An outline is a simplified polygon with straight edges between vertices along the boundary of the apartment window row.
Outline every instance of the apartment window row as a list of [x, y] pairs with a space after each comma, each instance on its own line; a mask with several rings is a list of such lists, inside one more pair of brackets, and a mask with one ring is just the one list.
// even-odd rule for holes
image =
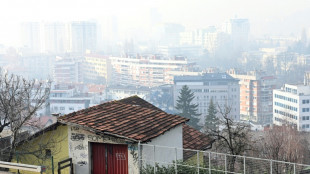
[[285, 91], [290, 93], [297, 94], [297, 90], [295, 89], [290, 88], [286, 87], [285, 86]]
[[281, 95], [277, 94], [275, 94], [275, 98], [277, 98], [287, 101], [295, 103], [297, 103], [297, 99], [295, 99]]
[[302, 100], [302, 104], [309, 104], [309, 100]]
[[82, 104], [86, 102], [86, 98], [85, 100], [56, 100], [52, 99], [51, 98], [50, 103], [69, 103]]
[[276, 109], [275, 108], [275, 113], [279, 114], [283, 116], [289, 117], [289, 118], [297, 120], [297, 116], [294, 115], [286, 112], [280, 111]]
[[309, 108], [302, 108], [302, 112], [309, 112], [310, 110]]
[[296, 111], [299, 110], [295, 107], [288, 105], [277, 102], [275, 102], [275, 105], [280, 107], [294, 111], [298, 112]]
[[302, 127], [302, 129], [305, 129], [310, 127], [310, 125], [308, 124], [303, 124]]
[[[63, 106], [62, 106], [60, 107], [59, 108], [59, 110], [63, 111], [67, 108]], [[68, 109], [73, 111], [74, 109], [74, 107], [68, 107]], [[58, 108], [58, 107], [56, 106], [54, 106], [54, 110], [56, 110], [57, 112]], [[81, 109], [81, 107], [78, 108]]]
[[291, 125], [297, 126], [297, 124], [292, 122], [288, 121], [287, 120], [276, 117], [275, 116], [275, 121], [283, 123], [287, 123]]
[[308, 116], [302, 116], [302, 120], [305, 121], [306, 120], [310, 120], [310, 117]]
[[195, 92], [199, 92], [210, 93], [208, 92], [213, 93], [226, 93], [229, 91], [225, 90], [215, 90], [211, 89], [213, 90], [205, 89], [191, 89], [191, 91]]
[[229, 91], [225, 90], [210, 90], [211, 93], [227, 93]]

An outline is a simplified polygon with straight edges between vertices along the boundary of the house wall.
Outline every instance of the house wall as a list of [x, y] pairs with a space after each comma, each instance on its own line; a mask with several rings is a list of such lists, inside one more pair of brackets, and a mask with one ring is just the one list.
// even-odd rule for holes
[[[175, 155], [177, 152], [177, 158], [178, 160], [183, 159], [183, 151], [180, 149], [184, 147], [183, 146], [182, 125], [178, 125], [178, 126], [166, 132], [162, 135], [155, 138], [150, 141], [152, 142], [146, 143], [149, 145], [142, 145], [142, 159], [147, 161], [147, 163], [153, 165], [154, 155], [154, 146], [148, 146], [151, 145], [155, 145], [155, 161], [160, 163], [158, 164], [171, 163], [176, 160], [175, 159]], [[165, 147], [159, 147], [161, 146], [167, 146]]]
[[[48, 131], [30, 141], [22, 144], [16, 148], [20, 155], [14, 155], [12, 162], [17, 162], [18, 157], [18, 163], [46, 166], [47, 169], [45, 173], [48, 174], [52, 174], [52, 162], [51, 157], [46, 157], [45, 153], [45, 149], [38, 152], [39, 146], [46, 146], [46, 149], [51, 149], [51, 154], [54, 159], [54, 170], [57, 174], [58, 166], [58, 162], [68, 158], [69, 157], [68, 148], [68, 130], [67, 126], [61, 125], [54, 130]], [[69, 168], [67, 168], [60, 171], [65, 174], [69, 174]], [[37, 174], [37, 172], [33, 172], [21, 171], [21, 173], [26, 174]], [[22, 154], [28, 152], [37, 152], [30, 154]], [[17, 170], [9, 170], [12, 172], [17, 172]], [[39, 156], [40, 158], [36, 157]]]
[[91, 173], [91, 143], [94, 142], [98, 143], [117, 144], [128, 144], [128, 166], [129, 174], [134, 174], [138, 173], [138, 149], [137, 144], [132, 144], [128, 142], [123, 139], [115, 138], [107, 135], [101, 136], [102, 135], [97, 135], [89, 131], [82, 129], [79, 127], [72, 126], [68, 126], [69, 140], [68, 138], [69, 144], [69, 155], [72, 159], [74, 166], [74, 174], [84, 174]]

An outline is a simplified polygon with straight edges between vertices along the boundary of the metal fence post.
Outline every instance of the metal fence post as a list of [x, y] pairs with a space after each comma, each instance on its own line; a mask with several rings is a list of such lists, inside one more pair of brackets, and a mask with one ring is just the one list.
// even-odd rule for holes
[[243, 157], [244, 167], [244, 174], [246, 174], [246, 169], [245, 156]]
[[141, 172], [141, 164], [142, 160], [141, 162], [141, 156], [142, 158], [141, 154], [140, 149], [141, 151], [140, 147], [141, 143], [140, 145], [140, 140], [138, 143], [138, 170], [140, 174]]
[[199, 165], [200, 161], [199, 156], [199, 150], [197, 150], [197, 166], [198, 174], [199, 174]]
[[[20, 153], [16, 152], [16, 158], [18, 164], [19, 162], [19, 154]], [[17, 173], [20, 174], [20, 170], [18, 169]]]
[[211, 174], [211, 152], [209, 150], [209, 174]]
[[155, 144], [154, 146], [154, 174], [156, 173], [156, 164], [155, 159], [156, 161], [155, 154]]
[[177, 174], [177, 148], [175, 148], [175, 174]]
[[52, 174], [54, 174], [54, 163], [53, 156], [51, 156], [51, 161], [52, 167], [51, 165], [52, 169]]
[[224, 155], [225, 159], [225, 162], [224, 160], [225, 164], [224, 163], [225, 167], [224, 165], [225, 169], [225, 174], [227, 173], [227, 155], [225, 153], [225, 157]]
[[272, 174], [273, 169], [272, 168], [272, 160], [270, 160], [270, 174]]
[[293, 168], [294, 166], [294, 174], [296, 174], [296, 164], [295, 162]]

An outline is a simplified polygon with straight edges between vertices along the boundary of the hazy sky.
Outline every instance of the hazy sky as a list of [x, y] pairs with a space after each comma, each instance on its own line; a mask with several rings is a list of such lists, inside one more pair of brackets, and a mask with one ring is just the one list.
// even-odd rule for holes
[[267, 33], [280, 35], [293, 33], [298, 34], [303, 28], [310, 29], [310, 0], [185, 0], [113, 0], [109, 1], [105, 0], [0, 0], [0, 43], [15, 44], [19, 39], [19, 23], [23, 21], [55, 21], [86, 20], [91, 19], [102, 20], [107, 16], [117, 16], [120, 31], [125, 31], [129, 28], [136, 28], [143, 27], [149, 24], [150, 8], [157, 9], [161, 15], [163, 22], [169, 22], [180, 23], [188, 27], [193, 28], [200, 27], [198, 28], [206, 27], [210, 25], [219, 25], [225, 20], [236, 16], [240, 18], [249, 18], [251, 25], [251, 35], [261, 35]]

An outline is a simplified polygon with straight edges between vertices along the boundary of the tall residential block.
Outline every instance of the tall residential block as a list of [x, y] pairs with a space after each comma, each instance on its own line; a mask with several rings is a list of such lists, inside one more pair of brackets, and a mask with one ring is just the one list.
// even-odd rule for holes
[[26, 22], [21, 24], [21, 42], [23, 47], [26, 48], [27, 52], [34, 53], [42, 53], [44, 50], [44, 42], [43, 38], [44, 36], [43, 31], [42, 24], [38, 22]]
[[97, 42], [97, 25], [95, 22], [83, 21], [79, 21], [75, 22], [71, 22], [69, 29], [70, 42], [71, 52], [78, 53], [86, 53], [84, 52], [88, 50], [90, 51], [94, 51], [96, 50]]
[[272, 117], [273, 111], [272, 106], [272, 92], [276, 87], [276, 81], [275, 77], [267, 74], [265, 72], [259, 71], [239, 72], [235, 69], [231, 69], [228, 73], [233, 77], [239, 79], [240, 89], [240, 112], [241, 120], [251, 121], [251, 122], [259, 124], [272, 124]]
[[[188, 76], [176, 76], [174, 79], [174, 106], [176, 106], [177, 100], [181, 90], [184, 85], [187, 85], [192, 92], [194, 92], [195, 98], [193, 99], [193, 103], [198, 104], [198, 111], [201, 115], [201, 122], [204, 122], [205, 117], [208, 113], [209, 104], [212, 99], [218, 109], [230, 108], [231, 110], [229, 114], [230, 117], [235, 120], [240, 120], [240, 109], [239, 105], [240, 97], [240, 91], [238, 81], [240, 81], [225, 73], [206, 73], [202, 75]], [[220, 116], [219, 112], [217, 116]]]
[[69, 26], [64, 23], [61, 23], [56, 22], [52, 23], [44, 23], [44, 37], [45, 51], [51, 53], [65, 53], [69, 48], [69, 44], [68, 27]]

